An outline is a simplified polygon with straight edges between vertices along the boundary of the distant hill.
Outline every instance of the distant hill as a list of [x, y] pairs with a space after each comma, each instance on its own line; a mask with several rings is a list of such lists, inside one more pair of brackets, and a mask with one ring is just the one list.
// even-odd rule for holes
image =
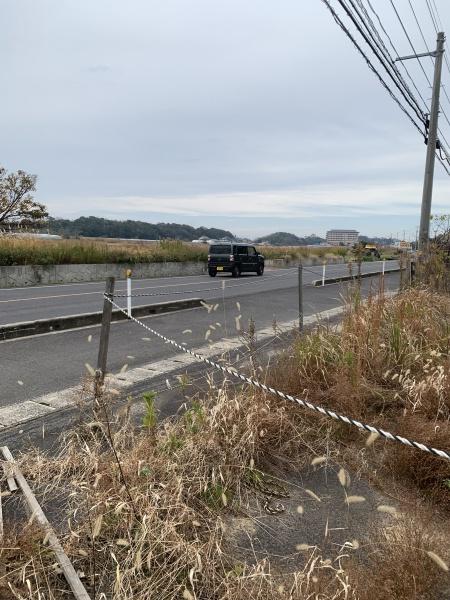
[[325, 240], [315, 235], [314, 234], [306, 237], [299, 237], [294, 234], [285, 232], [278, 232], [255, 239], [255, 243], [267, 242], [274, 246], [302, 246], [306, 245], [319, 244]]
[[48, 222], [50, 233], [67, 236], [103, 237], [137, 239], [175, 239], [189, 241], [204, 236], [216, 239], [224, 237], [234, 238], [233, 234], [226, 230], [201, 227], [197, 228], [187, 225], [171, 223], [161, 223], [153, 224], [145, 222], [131, 220], [119, 221], [90, 216], [73, 220], [50, 218]]

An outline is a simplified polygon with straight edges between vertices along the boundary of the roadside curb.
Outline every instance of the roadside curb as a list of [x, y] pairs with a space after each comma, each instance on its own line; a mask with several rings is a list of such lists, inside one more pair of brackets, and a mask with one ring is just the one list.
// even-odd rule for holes
[[[362, 272], [360, 276], [356, 275], [349, 275], [339, 276], [331, 278], [326, 278], [325, 280], [319, 279], [313, 281], [312, 284], [315, 287], [320, 287], [324, 284], [332, 284], [347, 281], [355, 280], [382, 275], [381, 270], [376, 272], [363, 273]], [[391, 273], [396, 273], [402, 271], [399, 267], [398, 268], [386, 270], [384, 274], [387, 275]]]
[[[102, 311], [97, 312], [72, 315], [40, 320], [21, 322], [0, 326], [0, 340], [7, 340], [39, 334], [47, 333], [100, 324], [102, 319]], [[189, 299], [162, 302], [149, 305], [140, 306], [133, 308], [133, 316], [140, 317], [156, 314], [161, 314], [186, 309], [200, 307], [202, 302], [201, 298], [193, 298]], [[127, 316], [118, 310], [114, 310], [112, 314], [112, 321], [118, 321], [127, 320]]]
[[[23, 401], [21, 403], [0, 408], [0, 440], [4, 443], [3, 435], [15, 427], [23, 427], [27, 423], [38, 421], [51, 415], [76, 408], [83, 389], [83, 385], [79, 384], [68, 388]], [[106, 379], [108, 386], [112, 387], [124, 395], [136, 385], [150, 382], [158, 377], [168, 378], [178, 371], [185, 372], [188, 367], [199, 363], [194, 357], [181, 353], [164, 359], [135, 367], [122, 373], [115, 374], [109, 373]], [[246, 347], [246, 343], [240, 336], [232, 338], [224, 338], [210, 345], [195, 349], [207, 358], [218, 358], [227, 352], [238, 351]], [[280, 331], [276, 334], [272, 327], [268, 326], [256, 332], [257, 340], [263, 344], [283, 334], [289, 334], [298, 329], [298, 320], [292, 320], [278, 324]], [[338, 306], [304, 318], [304, 327], [311, 327], [341, 317], [346, 307]]]

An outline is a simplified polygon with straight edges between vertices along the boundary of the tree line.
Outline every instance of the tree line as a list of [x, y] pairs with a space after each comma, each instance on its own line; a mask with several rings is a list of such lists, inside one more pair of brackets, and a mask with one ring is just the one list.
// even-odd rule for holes
[[92, 216], [76, 218], [75, 220], [48, 218], [48, 228], [50, 233], [70, 237], [103, 237], [150, 240], [173, 239], [188, 241], [204, 236], [215, 239], [226, 237], [232, 239], [233, 235], [230, 231], [214, 228], [200, 227], [196, 228], [189, 225], [172, 223], [161, 223], [153, 224], [142, 221], [131, 220], [119, 221]]

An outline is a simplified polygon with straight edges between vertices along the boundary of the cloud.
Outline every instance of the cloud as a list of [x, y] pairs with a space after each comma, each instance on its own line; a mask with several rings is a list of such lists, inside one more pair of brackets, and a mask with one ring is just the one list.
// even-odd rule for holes
[[[87, 201], [77, 200], [77, 209], [82, 212], [94, 206], [106, 214], [121, 215], [128, 218], [134, 214], [145, 216], [150, 220], [156, 215], [165, 214], [182, 219], [189, 217], [210, 217], [275, 219], [313, 219], [318, 217], [341, 218], [346, 214], [349, 218], [375, 215], [384, 217], [408, 215], [417, 217], [421, 198], [421, 185], [406, 182], [393, 184], [361, 185], [350, 187], [341, 187], [337, 191], [333, 185], [321, 187], [272, 191], [216, 193], [176, 197], [129, 196], [94, 197]], [[446, 209], [447, 202], [445, 197], [438, 195], [435, 199], [433, 208], [436, 212]], [[62, 205], [54, 209], [63, 209]]]
[[[406, 221], [412, 229], [418, 221], [425, 156], [423, 141], [378, 82], [320, 1], [286, 0], [281, 6], [271, 0], [229, 0], [215, 4], [207, 0], [135, 1], [131, 4], [106, 0], [67, 2], [24, 0], [5, 3], [5, 19], [10, 25], [0, 39], [4, 79], [8, 84], [0, 115], [4, 164], [10, 169], [22, 168], [38, 174], [38, 199], [48, 205], [53, 215], [72, 216], [95, 214], [116, 218], [169, 219], [197, 224], [227, 224], [228, 229], [253, 231], [257, 219], [259, 229], [289, 229], [317, 231], [346, 222], [362, 229], [387, 230], [393, 220]], [[380, 17], [402, 55], [409, 53], [408, 44], [389, 3], [380, 3]], [[446, 211], [449, 180], [437, 164], [433, 211]], [[416, 11], [429, 44], [436, 36], [425, 4]], [[407, 66], [426, 101], [430, 91], [418, 65], [412, 61]], [[423, 45], [414, 22], [405, 21], [417, 46]], [[443, 21], [450, 20], [450, 3], [440, 3]], [[441, 126], [448, 136], [447, 122], [441, 118]], [[447, 84], [449, 73], [444, 69], [443, 80]], [[422, 64], [432, 74], [430, 61]]]

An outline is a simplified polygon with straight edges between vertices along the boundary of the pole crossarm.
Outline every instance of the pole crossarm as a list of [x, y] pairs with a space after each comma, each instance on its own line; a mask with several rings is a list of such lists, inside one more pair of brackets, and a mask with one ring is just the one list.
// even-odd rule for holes
[[[429, 52], [417, 54], [408, 55], [403, 57], [399, 57], [394, 60], [394, 62], [402, 61], [411, 59], [415, 59], [424, 57], [428, 57], [430, 56], [435, 58], [438, 54], [438, 52], [436, 51], [431, 51], [433, 52]], [[440, 51], [444, 53], [444, 50]]]

